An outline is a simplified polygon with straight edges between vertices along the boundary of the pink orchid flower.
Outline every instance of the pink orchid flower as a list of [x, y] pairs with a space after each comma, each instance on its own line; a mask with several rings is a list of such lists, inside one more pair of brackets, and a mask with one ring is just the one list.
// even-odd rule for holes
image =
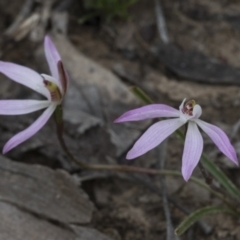
[[59, 54], [56, 48], [50, 38], [47, 35], [44, 40], [44, 46], [45, 54], [52, 76], [44, 74], [39, 74], [33, 70], [23, 66], [8, 62], [0, 61], [0, 72], [16, 82], [24, 85], [43, 95], [48, 100], [0, 100], [0, 114], [5, 115], [19, 115], [34, 112], [46, 108], [46, 109], [37, 120], [24, 130], [20, 132], [10, 139], [5, 145], [2, 152], [5, 153], [31, 137], [39, 131], [43, 127], [54, 112], [58, 105], [60, 105], [67, 90], [69, 80], [66, 71], [65, 71]]
[[184, 124], [188, 123], [182, 159], [182, 172], [183, 178], [187, 181], [191, 176], [193, 171], [200, 159], [203, 149], [203, 139], [198, 127], [200, 127], [212, 140], [222, 153], [226, 155], [231, 160], [238, 165], [237, 155], [226, 134], [218, 127], [203, 121], [199, 119], [202, 113], [202, 108], [193, 100], [186, 102], [186, 104], [184, 99], [178, 110], [163, 104], [152, 104], [129, 111], [124, 114], [115, 120], [116, 123], [149, 119], [162, 117], [167, 118], [172, 117], [173, 119], [162, 120], [152, 125], [137, 141], [132, 148], [127, 154], [127, 159], [132, 159], [140, 156], [157, 146], [165, 139]]

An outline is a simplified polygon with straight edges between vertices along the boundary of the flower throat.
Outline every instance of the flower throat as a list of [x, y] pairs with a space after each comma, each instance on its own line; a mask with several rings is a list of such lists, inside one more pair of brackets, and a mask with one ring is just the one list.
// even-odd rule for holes
[[184, 106], [182, 110], [183, 113], [188, 115], [191, 116], [193, 115], [193, 109], [196, 104], [196, 101], [194, 100], [191, 100], [187, 101], [184, 105]]

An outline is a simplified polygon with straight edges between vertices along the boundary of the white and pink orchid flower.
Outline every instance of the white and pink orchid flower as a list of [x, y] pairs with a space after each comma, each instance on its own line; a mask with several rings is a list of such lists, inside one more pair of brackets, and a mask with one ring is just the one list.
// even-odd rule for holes
[[60, 105], [67, 90], [69, 80], [66, 71], [65, 71], [59, 54], [56, 48], [50, 38], [47, 35], [44, 40], [44, 46], [45, 54], [50, 70], [52, 76], [44, 74], [39, 74], [35, 71], [26, 67], [12, 63], [0, 61], [0, 72], [16, 82], [24, 85], [43, 95], [48, 100], [0, 100], [0, 114], [5, 115], [18, 115], [25, 114], [46, 108], [39, 118], [27, 128], [14, 136], [6, 143], [3, 149], [3, 153], [5, 153], [31, 137], [39, 131], [43, 127], [54, 112], [58, 105]]
[[231, 160], [238, 165], [238, 161], [236, 153], [226, 134], [221, 129], [216, 126], [203, 121], [199, 119], [202, 113], [202, 108], [193, 99], [185, 103], [185, 99], [184, 99], [178, 110], [169, 106], [162, 104], [152, 104], [129, 111], [124, 114], [114, 121], [117, 123], [132, 121], [138, 121], [148, 119], [165, 117], [163, 118], [174, 118], [172, 119], [162, 120], [152, 125], [137, 141], [132, 148], [127, 154], [127, 159], [132, 159], [140, 156], [157, 146], [165, 139], [184, 124], [188, 123], [182, 159], [182, 172], [183, 178], [187, 181], [191, 176], [194, 169], [200, 160], [203, 149], [203, 139], [198, 127], [200, 127], [212, 140], [222, 153], [226, 155]]

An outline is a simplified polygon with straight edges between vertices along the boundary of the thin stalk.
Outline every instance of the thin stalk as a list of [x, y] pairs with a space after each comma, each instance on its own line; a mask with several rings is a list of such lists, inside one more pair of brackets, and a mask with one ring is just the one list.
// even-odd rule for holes
[[[168, 176], [166, 175], [177, 177], [182, 177], [182, 174], [179, 172], [171, 170], [160, 170], [145, 168], [132, 166], [120, 165], [116, 165], [94, 164], [88, 164], [78, 161], [70, 152], [65, 142], [61, 133], [62, 133], [63, 125], [56, 124], [58, 125], [57, 130], [57, 136], [61, 146], [64, 151], [70, 160], [74, 162], [76, 164], [83, 170], [88, 170], [107, 171], [111, 171], [129, 173], [137, 173], [155, 175]], [[236, 209], [229, 200], [225, 198], [225, 196], [218, 192], [214, 190], [205, 183], [197, 178], [191, 176], [190, 181], [191, 181], [203, 188], [207, 190], [218, 198], [222, 200], [229, 208], [235, 211], [236, 211]], [[238, 212], [238, 213], [240, 217], [240, 212]]]
[[76, 159], [74, 157], [70, 152], [67, 146], [66, 145], [66, 144], [61, 133], [61, 128], [63, 127], [58, 126], [57, 129], [57, 136], [60, 144], [62, 148], [66, 154], [69, 159], [76, 164], [82, 169], [89, 169], [89, 165], [79, 161]]

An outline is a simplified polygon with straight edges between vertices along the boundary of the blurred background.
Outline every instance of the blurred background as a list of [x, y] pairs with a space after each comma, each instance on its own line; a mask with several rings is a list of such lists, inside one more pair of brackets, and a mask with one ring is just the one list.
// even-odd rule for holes
[[[135, 141], [150, 125], [150, 121], [121, 124], [113, 124], [114, 120], [126, 111], [144, 105], [130, 90], [137, 85], [157, 103], [163, 103], [178, 108], [184, 98], [196, 100], [203, 108], [202, 119], [221, 127], [230, 137], [237, 151], [240, 152], [240, 140], [239, 135], [240, 117], [240, 3], [236, 0], [48, 0], [22, 0], [14, 1], [0, 0], [0, 60], [17, 63], [36, 70], [40, 73], [50, 74], [43, 51], [43, 38], [48, 33], [58, 49], [71, 80], [70, 87], [64, 102], [65, 138], [69, 148], [76, 158], [87, 163], [122, 164], [158, 168], [163, 158], [167, 161], [164, 168], [180, 171], [183, 145], [175, 136], [171, 136], [168, 143], [131, 162], [125, 160], [126, 153]], [[1, 240], [29, 239], [52, 240], [133, 240], [178, 239], [173, 232], [174, 228], [190, 213], [200, 207], [221, 203], [208, 192], [191, 182], [187, 184], [180, 178], [166, 177], [164, 181], [158, 177], [151, 177], [116, 173], [83, 171], [68, 159], [61, 149], [56, 138], [54, 120], [50, 122], [32, 138], [8, 153], [6, 157], [1, 156], [0, 167], [0, 236]], [[235, 219], [227, 215], [218, 214], [207, 218], [196, 224], [180, 238], [190, 240], [211, 239], [232, 240], [240, 239], [240, 226]], [[21, 116], [0, 116], [1, 147], [16, 133], [24, 129], [40, 115], [40, 112]], [[204, 152], [240, 187], [240, 171], [218, 151], [209, 138], [204, 135], [205, 141]], [[38, 94], [16, 83], [1, 75], [0, 99], [41, 99]], [[196, 169], [193, 176], [203, 178], [200, 171]]]

